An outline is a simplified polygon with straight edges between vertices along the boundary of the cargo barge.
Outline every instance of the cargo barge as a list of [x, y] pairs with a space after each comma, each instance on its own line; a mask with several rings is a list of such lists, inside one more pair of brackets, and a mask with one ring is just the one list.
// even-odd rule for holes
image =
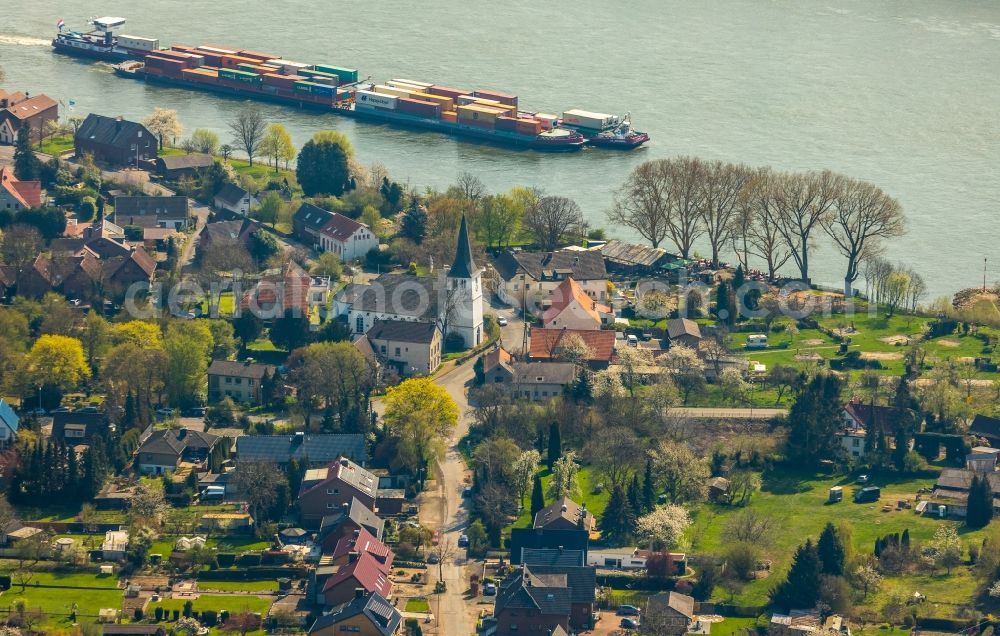
[[[111, 31], [125, 21], [120, 18], [102, 18], [94, 21], [105, 34], [96, 45], [106, 59], [120, 60], [114, 70], [117, 76], [248, 99], [268, 101], [360, 119], [431, 131], [515, 147], [548, 152], [573, 152], [589, 144], [609, 148], [632, 149], [649, 141], [649, 135], [632, 130], [629, 118], [577, 110], [565, 111], [562, 116], [522, 110], [515, 95], [484, 89], [464, 90], [415, 80], [393, 79], [380, 84], [359, 79], [358, 70], [329, 65], [293, 62], [272, 54], [211, 44], [197, 46], [173, 45], [168, 49], [160, 48], [157, 40], [132, 36], [113, 36]], [[63, 48], [53, 41], [53, 46], [61, 52], [96, 57], [95, 53]]]

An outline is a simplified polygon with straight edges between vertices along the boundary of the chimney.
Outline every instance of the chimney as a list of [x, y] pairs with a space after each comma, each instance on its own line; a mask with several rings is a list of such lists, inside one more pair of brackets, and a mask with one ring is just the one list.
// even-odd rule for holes
[[349, 460], [346, 458], [341, 458], [340, 461], [340, 465], [344, 467], [348, 467], [349, 465]]
[[177, 438], [180, 440], [184, 440], [186, 438], [188, 431], [186, 428], [182, 428], [178, 430]]
[[360, 588], [355, 588], [355, 599], [363, 599], [365, 596], [366, 590], [363, 588], [358, 587]]
[[295, 433], [292, 437], [291, 441], [293, 445], [300, 445], [304, 441], [305, 433], [300, 431]]
[[355, 529], [353, 532], [353, 536], [356, 538], [358, 538], [360, 534], [360, 529]]
[[566, 504], [565, 503], [561, 505], [561, 512], [567, 512], [568, 509]]
[[351, 551], [348, 556], [349, 558], [348, 562], [350, 563], [354, 563], [355, 562], [359, 559], [360, 555], [361, 554], [357, 551]]
[[349, 511], [349, 505], [346, 501], [345, 503], [343, 503], [341, 507], [344, 513], [347, 514]]
[[558, 545], [558, 550], [559, 554], [562, 554], [564, 550], [564, 546], [560, 545], [559, 547]]

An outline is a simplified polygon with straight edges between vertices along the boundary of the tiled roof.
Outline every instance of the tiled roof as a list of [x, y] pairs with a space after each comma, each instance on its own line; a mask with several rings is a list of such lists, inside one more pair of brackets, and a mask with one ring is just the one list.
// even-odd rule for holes
[[355, 587], [361, 586], [368, 592], [376, 592], [385, 597], [390, 596], [392, 584], [382, 564], [369, 553], [363, 551], [356, 560], [340, 567], [337, 572], [330, 576], [326, 581], [323, 587], [324, 592], [346, 583]]
[[697, 322], [684, 318], [677, 318], [668, 321], [667, 326], [668, 336], [672, 339], [685, 335], [701, 338], [700, 328]]
[[367, 552], [376, 558], [388, 572], [391, 567], [394, 554], [386, 545], [374, 536], [366, 529], [362, 527], [354, 535], [341, 538], [337, 543], [331, 555], [336, 559], [347, 556], [352, 552]]
[[429, 317], [436, 321], [438, 314], [438, 295], [441, 291], [437, 279], [430, 277], [420, 277], [410, 274], [383, 274], [362, 289], [353, 289], [354, 299], [352, 309], [357, 311], [376, 312], [420, 318]]
[[593, 524], [594, 519], [593, 515], [582, 506], [567, 497], [563, 497], [550, 505], [542, 509], [535, 515], [533, 523], [533, 528], [545, 528], [551, 525], [558, 520], [562, 520], [575, 526], [582, 515], [586, 515], [586, 523], [588, 531]]
[[694, 615], [694, 599], [690, 596], [674, 592], [668, 592], [655, 595], [649, 598], [650, 612], [668, 607], [691, 620]]
[[342, 455], [357, 461], [365, 461], [367, 457], [364, 436], [359, 434], [331, 434], [281, 435], [245, 435], [237, 438], [237, 459], [241, 461], [268, 461], [285, 463], [292, 459], [300, 460], [305, 459], [314, 464], [327, 464]]
[[365, 227], [364, 225], [350, 218], [338, 213], [329, 213], [332, 214], [320, 230], [323, 234], [327, 235], [336, 240], [343, 242], [350, 238], [357, 231]]
[[66, 429], [75, 427], [83, 430], [84, 434], [80, 439], [89, 441], [93, 437], [101, 433], [108, 425], [106, 417], [104, 413], [57, 412], [53, 414], [53, 421], [51, 437], [60, 440], [64, 439]]
[[897, 415], [900, 411], [897, 407], [874, 405], [856, 400], [852, 400], [844, 405], [844, 412], [862, 428], [874, 427], [876, 431], [880, 431], [891, 435], [895, 434], [895, 422]]
[[189, 199], [185, 196], [179, 195], [175, 196], [118, 196], [114, 198], [115, 214], [119, 216], [143, 216], [152, 215], [162, 219], [187, 219], [189, 212]]
[[553, 278], [555, 271], [564, 272], [578, 281], [607, 279], [607, 272], [604, 260], [600, 252], [594, 251], [561, 250], [552, 252], [505, 252], [497, 258], [495, 264], [498, 271], [505, 280], [510, 280], [522, 270], [535, 280]]
[[368, 619], [382, 636], [390, 636], [398, 630], [402, 618], [400, 613], [393, 605], [377, 592], [373, 592], [360, 597], [356, 597], [349, 602], [334, 609], [331, 613], [323, 615], [317, 619], [309, 630], [310, 634], [321, 631], [362, 614]]
[[530, 566], [549, 566], [572, 567], [581, 567], [585, 565], [585, 555], [583, 551], [579, 550], [572, 550], [549, 548], [523, 548], [521, 554], [521, 563]]
[[249, 192], [241, 187], [232, 183], [226, 183], [220, 191], [213, 197], [231, 205], [239, 204], [241, 200], [249, 195]]
[[80, 126], [75, 135], [75, 139], [85, 139], [127, 150], [131, 144], [131, 140], [138, 130], [153, 139], [157, 138], [141, 124], [118, 118], [114, 118], [92, 113], [91, 112]]
[[973, 420], [969, 430], [973, 434], [991, 438], [1000, 438], [1000, 418], [992, 417], [980, 414], [977, 414]]
[[598, 250], [606, 259], [629, 266], [654, 267], [667, 256], [671, 260], [677, 259], [662, 248], [655, 248], [645, 245], [632, 244], [617, 240], [610, 240]]
[[521, 385], [544, 384], [555, 384], [566, 385], [571, 383], [577, 378], [577, 370], [574, 364], [566, 362], [517, 362], [512, 365], [513, 373], [512, 383]]
[[324, 537], [339, 526], [349, 518], [358, 528], [367, 528], [377, 538], [383, 537], [384, 521], [380, 517], [356, 498], [352, 497], [352, 501], [347, 507], [346, 511], [324, 516], [321, 520], [320, 527], [320, 537]]
[[33, 116], [57, 106], [56, 101], [46, 95], [38, 95], [19, 101], [5, 109], [5, 110], [19, 120], [29, 119]]
[[40, 182], [24, 182], [17, 180], [12, 169], [5, 166], [0, 168], [0, 186], [23, 207], [38, 207], [41, 203], [41, 189]]
[[566, 574], [545, 574], [535, 573], [535, 568], [522, 567], [516, 569], [503, 580], [498, 591], [495, 609], [495, 615], [507, 609], [517, 609], [538, 610], [541, 614], [556, 615], [570, 615], [572, 602]]
[[534, 359], [549, 359], [557, 356], [560, 344], [565, 338], [571, 335], [579, 336], [592, 352], [591, 361], [598, 361], [607, 362], [611, 360], [614, 351], [615, 337], [615, 331], [599, 330], [550, 329], [532, 329], [530, 336], [530, 357]]
[[498, 346], [485, 354], [483, 358], [483, 369], [484, 373], [488, 373], [493, 370], [496, 366], [503, 364], [509, 366], [512, 361], [512, 355], [501, 347]]
[[208, 374], [212, 375], [258, 379], [259, 380], [263, 378], [265, 374], [273, 373], [275, 366], [245, 361], [213, 360], [208, 369]]
[[339, 457], [325, 468], [309, 470], [303, 480], [299, 497], [304, 496], [314, 489], [326, 488], [329, 483], [335, 481], [344, 483], [375, 499], [378, 485], [378, 478], [374, 475], [346, 457]]
[[370, 340], [380, 340], [427, 344], [432, 342], [438, 330], [436, 323], [417, 321], [391, 320], [376, 320], [367, 335]]
[[217, 443], [219, 437], [209, 433], [188, 429], [163, 429], [154, 431], [138, 449], [138, 453], [153, 453], [181, 455], [186, 448], [201, 449], [209, 449]]
[[293, 218], [294, 222], [314, 231], [318, 232], [331, 220], [333, 213], [309, 203], [303, 203], [296, 212]]
[[165, 156], [157, 159], [157, 163], [161, 170], [173, 170], [189, 168], [206, 168], [212, 166], [214, 159], [211, 155], [194, 153], [194, 154]]
[[552, 302], [549, 308], [543, 313], [543, 322], [547, 324], [556, 318], [574, 301], [578, 303], [581, 309], [589, 317], [599, 324], [601, 320], [601, 314], [611, 314], [610, 308], [591, 299], [583, 289], [571, 276], [563, 281], [550, 295]]

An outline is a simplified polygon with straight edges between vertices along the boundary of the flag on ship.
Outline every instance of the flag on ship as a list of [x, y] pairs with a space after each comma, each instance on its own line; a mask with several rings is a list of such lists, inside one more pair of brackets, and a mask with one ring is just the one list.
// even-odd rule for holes
[[65, 24], [65, 22], [63, 19], [59, 19], [57, 23], [57, 28], [61, 30], [62, 30]]

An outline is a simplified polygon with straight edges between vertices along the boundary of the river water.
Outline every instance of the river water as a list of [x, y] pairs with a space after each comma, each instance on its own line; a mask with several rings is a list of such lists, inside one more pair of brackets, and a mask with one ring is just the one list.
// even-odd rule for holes
[[[177, 109], [187, 130], [202, 126], [222, 132], [238, 102], [226, 98], [119, 79], [103, 66], [55, 55], [47, 47], [58, 19], [79, 30], [89, 16], [118, 15], [128, 18], [125, 33], [160, 38], [161, 45], [214, 43], [277, 53], [288, 59], [353, 67], [378, 80], [401, 77], [464, 87], [492, 88], [520, 94], [523, 107], [552, 113], [572, 108], [631, 113], [636, 126], [652, 134], [648, 147], [627, 154], [593, 149], [565, 156], [501, 149], [446, 137], [263, 104], [269, 119], [286, 124], [298, 144], [318, 129], [333, 128], [348, 134], [362, 163], [384, 162], [395, 178], [420, 188], [447, 186], [461, 170], [475, 173], [494, 191], [522, 183], [576, 199], [593, 225], [604, 225], [613, 192], [633, 166], [646, 159], [688, 154], [799, 171], [826, 168], [875, 182], [902, 202], [908, 216], [908, 234], [889, 245], [887, 256], [913, 266], [926, 277], [932, 297], [982, 283], [983, 258], [990, 257], [988, 280], [1000, 279], [997, 212], [1000, 201], [1000, 4], [992, 0], [816, 1], [697, 2], [657, 0], [546, 2], [508, 0], [504, 3], [384, 0], [317, 2], [217, 0], [164, 0], [160, 2], [21, 1], [0, 20], [0, 59], [10, 86], [77, 102], [75, 110], [139, 118], [158, 106]], [[837, 285], [844, 263], [822, 236], [813, 258], [815, 279]], [[634, 238], [621, 228], [610, 228], [611, 236]]]

